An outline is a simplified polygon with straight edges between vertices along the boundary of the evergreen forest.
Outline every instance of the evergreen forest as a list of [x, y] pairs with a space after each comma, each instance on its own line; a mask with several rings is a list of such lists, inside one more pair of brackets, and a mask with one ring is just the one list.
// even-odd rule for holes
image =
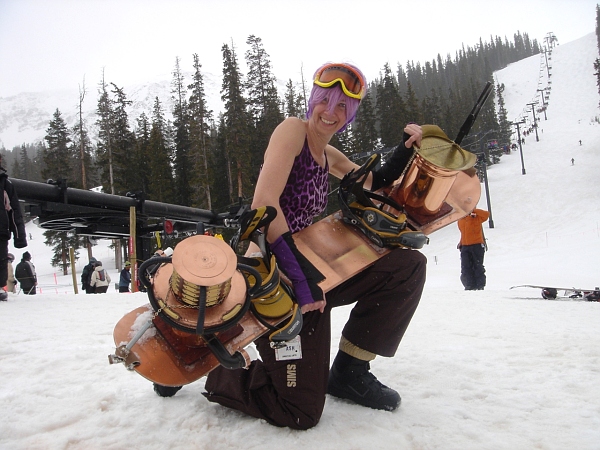
[[[220, 93], [224, 110], [217, 115], [208, 109], [201, 61], [198, 54], [194, 54], [191, 76], [185, 77], [180, 58], [175, 58], [171, 83], [172, 109], [168, 112], [157, 97], [151, 110], [134, 117], [128, 117], [128, 107], [131, 103], [121, 86], [103, 79], [97, 89], [97, 138], [92, 140], [80, 109], [88, 91], [83, 85], [79, 93], [79, 119], [75, 125], [67, 126], [58, 108], [48, 125], [44, 142], [24, 144], [11, 150], [0, 149], [10, 164], [7, 169], [11, 177], [34, 181], [66, 179], [69, 187], [84, 189], [102, 186], [104, 192], [119, 195], [141, 191], [150, 200], [223, 212], [233, 203], [250, 202], [264, 153], [273, 130], [286, 116], [304, 117], [312, 73], [303, 75], [303, 80], [287, 80], [283, 94], [277, 90], [277, 76], [272, 72], [270, 57], [259, 37], [252, 35], [246, 39], [245, 53], [241, 57], [233, 44], [221, 46], [223, 66]], [[401, 141], [405, 123], [436, 124], [451, 138], [455, 137], [486, 83], [493, 82], [493, 72], [517, 61], [544, 51], [538, 42], [519, 32], [511, 40], [494, 37], [460, 49], [455, 52], [423, 63], [410, 61], [395, 67], [385, 63], [378, 78], [370, 82], [367, 96], [362, 101], [356, 121], [344, 132], [334, 137], [333, 144], [360, 165], [368, 154], [396, 145]], [[485, 105], [463, 146], [477, 152], [484, 148], [482, 143], [493, 139], [502, 145], [510, 143], [512, 132], [502, 98], [503, 86], [494, 86], [494, 91]], [[487, 163], [493, 164], [499, 161], [503, 149], [496, 148], [486, 155]], [[245, 59], [248, 70], [244, 75], [240, 70], [240, 57]], [[330, 198], [331, 211], [337, 209], [336, 199]]]

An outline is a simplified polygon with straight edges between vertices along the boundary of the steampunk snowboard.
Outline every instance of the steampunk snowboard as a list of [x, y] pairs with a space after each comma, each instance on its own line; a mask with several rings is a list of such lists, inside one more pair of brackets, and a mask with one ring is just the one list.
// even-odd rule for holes
[[[229, 246], [217, 238], [199, 235], [185, 239], [176, 246], [172, 256], [159, 255], [144, 262], [139, 269], [140, 279], [147, 289], [150, 303], [126, 314], [114, 328], [115, 353], [109, 356], [109, 363], [121, 363], [153, 382], [158, 395], [171, 396], [182, 386], [201, 378], [219, 365], [232, 369], [246, 367], [251, 360], [244, 348], [267, 332], [273, 348], [282, 348], [301, 331], [302, 316], [288, 283], [280, 272], [266, 241], [267, 230], [276, 213], [275, 208], [268, 206], [248, 211], [241, 217], [239, 230]], [[491, 83], [488, 83], [455, 140], [450, 140], [438, 126], [424, 124], [421, 146], [415, 150], [406, 171], [387, 190], [372, 193], [362, 189], [368, 173], [379, 162], [376, 153], [359, 169], [350, 173], [342, 180], [338, 194], [341, 210], [295, 234], [293, 238], [299, 250], [326, 278], [319, 284], [325, 293], [362, 271], [395, 247], [419, 249], [429, 242], [428, 235], [464, 217], [474, 209], [480, 197], [480, 182], [473, 168], [476, 156], [462, 149], [459, 144], [470, 128], [491, 91]], [[246, 241], [254, 243], [260, 250], [257, 255], [239, 256], [233, 251]]]
[[[266, 229], [277, 212], [271, 206], [249, 211], [241, 218], [240, 228], [231, 246], [212, 236], [196, 235], [181, 241], [170, 256], [156, 256], [143, 263], [139, 269], [140, 279], [147, 289], [150, 304], [137, 308], [124, 316], [114, 328], [115, 353], [109, 356], [110, 363], [121, 363], [161, 387], [178, 387], [198, 380], [220, 364], [233, 369], [247, 366], [251, 360], [244, 348], [268, 332], [273, 347], [283, 346], [301, 330], [302, 317], [289, 286], [280, 272], [266, 242]], [[396, 246], [419, 250], [428, 242], [428, 235], [468, 214], [479, 201], [480, 183], [471, 168], [474, 158], [446, 137], [438, 127], [424, 126], [426, 132], [421, 145], [407, 171], [387, 192], [373, 193], [364, 191], [362, 184], [377, 157], [372, 158], [359, 170], [348, 175], [341, 183], [339, 194], [341, 210], [292, 236], [298, 248], [326, 278], [320, 284], [325, 293], [365, 269]], [[232, 249], [247, 240], [258, 245], [261, 254], [251, 257], [238, 256]], [[429, 161], [432, 150], [455, 154], [444, 168]]]

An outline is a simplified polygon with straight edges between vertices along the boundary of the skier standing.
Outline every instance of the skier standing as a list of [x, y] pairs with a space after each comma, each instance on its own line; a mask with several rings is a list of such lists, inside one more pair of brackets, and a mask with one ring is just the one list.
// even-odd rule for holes
[[129, 287], [131, 280], [131, 275], [130, 271], [131, 267], [131, 263], [128, 261], [126, 261], [123, 268], [120, 273], [119, 286], [119, 293], [130, 292]]
[[94, 288], [94, 293], [106, 293], [110, 284], [111, 279], [108, 273], [102, 266], [102, 262], [96, 260], [94, 270], [92, 273], [90, 281], [90, 286]]
[[461, 235], [460, 241], [457, 247], [460, 251], [461, 257], [461, 274], [460, 279], [466, 290], [483, 290], [486, 284], [486, 279], [484, 263], [484, 257], [487, 247], [483, 231], [482, 224], [489, 219], [489, 212], [481, 209], [474, 209], [471, 213], [457, 222]]
[[15, 269], [15, 277], [19, 282], [21, 288], [25, 294], [32, 295], [36, 295], [37, 278], [35, 270], [35, 267], [31, 261], [31, 254], [27, 251], [22, 254], [22, 259], [17, 265]]
[[81, 274], [82, 290], [89, 294], [94, 294], [94, 287], [90, 285], [91, 276], [95, 266], [96, 261], [97, 261], [95, 257], [90, 257], [89, 262], [83, 269]]

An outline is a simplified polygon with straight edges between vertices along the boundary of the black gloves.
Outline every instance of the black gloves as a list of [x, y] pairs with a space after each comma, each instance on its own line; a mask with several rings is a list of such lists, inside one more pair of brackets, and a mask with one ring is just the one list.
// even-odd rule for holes
[[406, 148], [404, 142], [411, 137], [406, 133], [403, 134], [403, 142], [394, 149], [391, 155], [383, 166], [377, 170], [372, 170], [373, 178], [371, 191], [375, 191], [382, 188], [390, 185], [397, 179], [398, 179], [410, 161], [413, 155], [413, 150]]

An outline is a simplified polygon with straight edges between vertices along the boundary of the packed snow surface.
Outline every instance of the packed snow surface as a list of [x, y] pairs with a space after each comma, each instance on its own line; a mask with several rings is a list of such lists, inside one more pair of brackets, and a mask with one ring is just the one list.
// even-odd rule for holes
[[[395, 357], [375, 359], [371, 369], [381, 381], [401, 392], [402, 406], [393, 413], [368, 409], [328, 396], [321, 422], [315, 428], [301, 432], [274, 426], [206, 401], [202, 395], [204, 379], [186, 386], [172, 398], [158, 398], [149, 381], [119, 365], [109, 365], [107, 355], [114, 351], [113, 327], [124, 314], [148, 302], [146, 294], [117, 294], [113, 288], [103, 295], [73, 294], [71, 274], [64, 276], [50, 265], [50, 252], [43, 244], [42, 230], [28, 225], [33, 238], [28, 247], [40, 278], [40, 295], [10, 294], [7, 302], [0, 302], [0, 449], [270, 449], [293, 448], [355, 449], [600, 449], [600, 304], [566, 299], [542, 300], [539, 290], [509, 287], [524, 284], [585, 288], [600, 286], [600, 190], [597, 183], [600, 164], [600, 127], [596, 122], [599, 100], [592, 63], [597, 55], [595, 34], [556, 47], [552, 53], [550, 79], [541, 55], [518, 62], [494, 75], [506, 87], [505, 98], [511, 122], [533, 117], [524, 110], [549, 86], [547, 120], [541, 114], [537, 141], [534, 134], [526, 135], [522, 162], [518, 149], [488, 170], [493, 226], [484, 225], [489, 247], [485, 262], [489, 283], [484, 291], [464, 291], [459, 280], [458, 230], [454, 224], [431, 235], [431, 244], [423, 250], [428, 258], [428, 279], [421, 303]], [[115, 281], [119, 278], [111, 252], [102, 241], [93, 251]], [[334, 310], [332, 357], [349, 311], [348, 307]], [[488, 208], [483, 183], [480, 207]], [[88, 259], [84, 257], [77, 265], [78, 276]], [[24, 250], [12, 250], [19, 260]]]

